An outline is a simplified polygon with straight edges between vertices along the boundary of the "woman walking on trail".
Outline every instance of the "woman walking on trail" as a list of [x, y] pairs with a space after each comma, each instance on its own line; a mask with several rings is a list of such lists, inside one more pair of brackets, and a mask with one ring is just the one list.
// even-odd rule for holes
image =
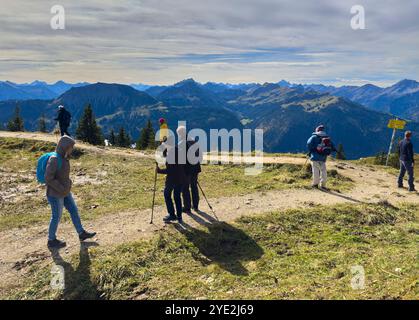
[[66, 243], [57, 239], [56, 235], [57, 230], [62, 214], [64, 206], [70, 214], [72, 222], [79, 236], [80, 242], [93, 237], [97, 234], [95, 233], [90, 233], [84, 230], [79, 215], [78, 209], [71, 192], [72, 182], [69, 176], [70, 174], [70, 163], [69, 159], [74, 148], [75, 142], [71, 137], [64, 135], [59, 141], [56, 150], [56, 154], [50, 156], [47, 163], [45, 171], [45, 181], [47, 188], [47, 198], [51, 208], [52, 214], [49, 227], [48, 236], [48, 248], [61, 248], [66, 246]]

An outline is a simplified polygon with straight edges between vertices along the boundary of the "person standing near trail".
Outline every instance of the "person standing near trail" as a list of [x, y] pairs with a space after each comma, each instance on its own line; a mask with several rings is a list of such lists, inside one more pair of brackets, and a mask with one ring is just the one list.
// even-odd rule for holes
[[[165, 222], [169, 222], [178, 220], [179, 223], [183, 223], [182, 216], [182, 202], [181, 195], [183, 188], [187, 181], [185, 170], [185, 164], [179, 161], [179, 151], [178, 146], [175, 145], [174, 140], [174, 136], [167, 136], [165, 145], [167, 149], [165, 150], [164, 154], [166, 157], [166, 169], [161, 169], [157, 164], [156, 168], [157, 174], [166, 174], [166, 178], [164, 192], [164, 197], [168, 214], [163, 220]], [[173, 205], [172, 194], [174, 201], [175, 205]]]
[[[186, 129], [183, 125], [177, 128], [177, 133], [179, 141], [178, 145], [179, 151], [186, 155], [185, 167], [186, 179], [182, 192], [183, 204], [183, 212], [191, 215], [191, 206], [195, 211], [199, 211], [199, 197], [198, 180], [198, 176], [201, 171], [202, 154], [199, 149], [199, 146], [195, 140], [188, 139]], [[189, 150], [191, 150], [193, 154], [189, 154]], [[192, 149], [190, 149], [194, 146], [197, 146]], [[192, 207], [191, 204], [191, 197], [192, 199]]]
[[412, 135], [411, 131], [405, 131], [405, 138], [399, 143], [400, 165], [400, 173], [398, 179], [398, 187], [403, 189], [403, 179], [407, 171], [408, 177], [409, 191], [413, 192], [415, 191], [414, 180], [414, 156], [413, 145], [411, 141], [411, 137]]
[[64, 106], [60, 105], [58, 108], [58, 112], [57, 116], [54, 120], [59, 122], [60, 132], [61, 130], [61, 136], [68, 135], [66, 136], [70, 136], [69, 132], [68, 134], [68, 129], [70, 125], [72, 116], [71, 116], [70, 112], [67, 111]]
[[66, 246], [66, 243], [57, 239], [56, 236], [57, 229], [61, 218], [64, 206], [69, 211], [72, 222], [78, 234], [81, 241], [94, 237], [97, 233], [90, 233], [85, 231], [80, 220], [78, 209], [71, 192], [72, 182], [70, 178], [70, 163], [69, 159], [74, 148], [75, 142], [71, 137], [64, 135], [59, 141], [56, 149], [56, 153], [50, 156], [46, 165], [45, 174], [45, 179], [47, 194], [47, 199], [51, 207], [52, 214], [49, 227], [47, 244], [49, 248], [61, 248]]
[[327, 158], [331, 153], [337, 151], [333, 144], [330, 138], [326, 133], [324, 125], [319, 125], [316, 129], [312, 136], [308, 139], [307, 144], [308, 149], [312, 166], [312, 176], [313, 174], [312, 188], [318, 188], [322, 190], [329, 190], [326, 186], [327, 180], [327, 171], [326, 164]]

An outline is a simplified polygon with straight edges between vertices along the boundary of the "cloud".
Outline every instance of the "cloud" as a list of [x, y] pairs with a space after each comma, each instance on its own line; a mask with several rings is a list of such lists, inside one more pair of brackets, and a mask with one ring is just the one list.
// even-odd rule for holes
[[419, 59], [417, 55], [419, 48], [419, 21], [416, 16], [419, 11], [419, 2], [415, 0], [360, 0], [356, 2], [365, 6], [367, 30], [353, 31], [350, 26], [352, 0], [333, 1], [289, 0], [214, 0], [210, 1], [196, 0], [141, 0], [122, 0], [117, 2], [109, 0], [60, 0], [66, 11], [66, 30], [53, 30], [49, 27], [50, 9], [53, 4], [50, 0], [26, 1], [19, 0], [3, 3], [0, 18], [0, 79], [24, 82], [36, 79], [51, 81], [63, 79], [67, 81], [139, 82], [165, 85], [190, 76], [202, 81], [259, 82], [280, 80], [342, 83], [341, 79], [362, 83], [369, 80], [378, 84], [393, 82], [402, 78], [415, 78], [419, 72]]

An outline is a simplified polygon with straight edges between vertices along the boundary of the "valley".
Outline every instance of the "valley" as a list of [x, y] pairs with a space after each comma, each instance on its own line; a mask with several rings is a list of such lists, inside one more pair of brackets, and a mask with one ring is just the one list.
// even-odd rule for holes
[[[393, 118], [391, 114], [369, 109], [344, 97], [339, 97], [340, 93], [329, 94], [319, 87], [313, 88], [270, 83], [247, 85], [233, 87], [220, 84], [200, 84], [191, 79], [187, 79], [172, 86], [152, 87], [143, 92], [126, 85], [102, 83], [73, 87], [54, 100], [11, 100], [0, 102], [0, 122], [4, 125], [13, 114], [16, 106], [20, 107], [26, 130], [36, 131], [40, 116], [44, 113], [48, 130], [53, 130], [57, 105], [64, 104], [73, 115], [73, 121], [70, 131], [74, 132], [79, 119], [86, 105], [90, 103], [105, 136], [112, 130], [118, 131], [123, 126], [135, 141], [149, 118], [157, 130], [157, 120], [162, 117], [166, 119], [171, 127], [176, 126], [178, 120], [186, 120], [188, 129], [201, 128], [208, 133], [210, 129], [264, 129], [264, 151], [269, 152], [305, 152], [307, 140], [316, 126], [321, 123], [325, 125], [335, 144], [343, 144], [348, 160], [374, 155], [387, 149], [391, 134], [387, 127], [388, 120]], [[407, 129], [412, 130], [414, 144], [419, 142], [419, 124], [409, 121]], [[393, 88], [391, 92], [405, 91]]]

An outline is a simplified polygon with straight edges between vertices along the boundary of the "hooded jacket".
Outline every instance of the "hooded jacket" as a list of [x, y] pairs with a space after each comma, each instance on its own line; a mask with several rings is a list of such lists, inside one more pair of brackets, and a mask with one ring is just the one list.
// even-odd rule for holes
[[47, 196], [62, 198], [66, 197], [70, 193], [72, 184], [70, 177], [70, 161], [65, 157], [68, 150], [75, 145], [75, 141], [70, 137], [68, 136], [64, 136], [60, 138], [57, 146], [56, 151], [61, 157], [62, 161], [61, 168], [58, 169], [58, 160], [56, 156], [51, 156], [48, 161], [45, 174], [45, 180], [47, 188]]

